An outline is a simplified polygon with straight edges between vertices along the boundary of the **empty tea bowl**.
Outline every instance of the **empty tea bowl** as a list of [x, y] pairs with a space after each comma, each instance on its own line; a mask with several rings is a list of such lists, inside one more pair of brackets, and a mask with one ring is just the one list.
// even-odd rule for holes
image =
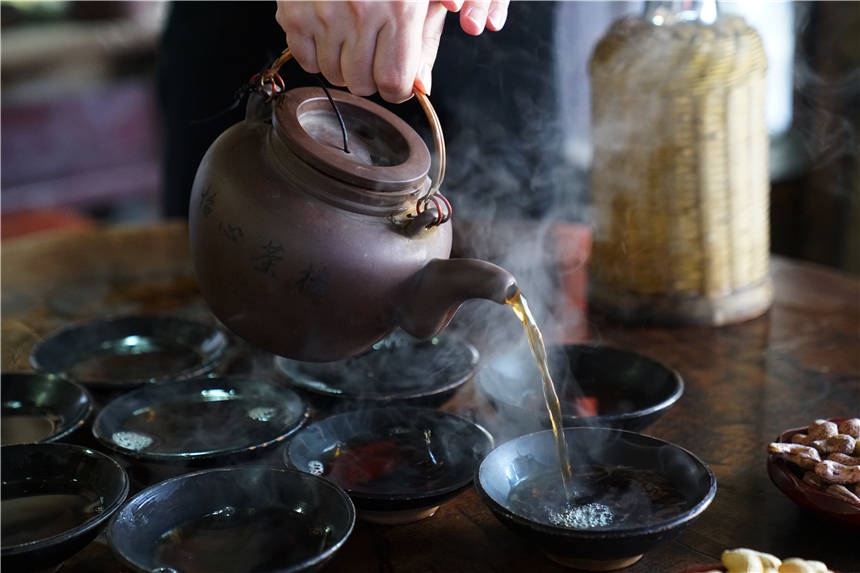
[[414, 405], [437, 406], [442, 404], [473, 376], [478, 362], [478, 351], [458, 336], [445, 332], [426, 340], [419, 340], [399, 330], [360, 354], [342, 361], [320, 363], [302, 362], [280, 357], [275, 357], [275, 370], [295, 386], [315, 396], [327, 399], [330, 407], [334, 401], [348, 402], [351, 408], [357, 400], [381, 406], [394, 402], [408, 402]]
[[355, 520], [355, 510], [348, 496], [329, 481], [298, 471], [265, 467], [237, 467], [211, 469], [172, 478], [149, 487], [133, 497], [112, 519], [107, 530], [108, 544], [121, 561], [135, 571], [150, 573], [293, 573], [318, 570], [337, 552], [352, 532]]
[[208, 373], [226, 356], [229, 340], [223, 331], [204, 324], [177, 317], [154, 315], [139, 315], [96, 320], [65, 327], [50, 335], [36, 346], [30, 356], [31, 366], [40, 371], [62, 375], [86, 386], [104, 391], [126, 390], [146, 383], [186, 379]]
[[[682, 396], [684, 384], [681, 376], [673, 369], [655, 360], [631, 351], [600, 345], [581, 344], [551, 346], [547, 348], [549, 369], [561, 404], [564, 426], [612, 427], [636, 431], [643, 429], [658, 419]], [[509, 418], [519, 420], [524, 433], [550, 426], [539, 373], [534, 360], [527, 350], [504, 355], [486, 363], [476, 376], [478, 386], [491, 403]]]
[[393, 406], [384, 408], [352, 411], [331, 416], [308, 426], [296, 434], [283, 450], [285, 463], [291, 467], [329, 479], [348, 492], [356, 506], [359, 518], [376, 523], [406, 523], [432, 516], [441, 504], [468, 486], [480, 461], [492, 447], [493, 441], [489, 433], [480, 426], [459, 416], [431, 409]]
[[58, 441], [63, 439], [82, 426], [92, 412], [92, 401], [87, 391], [81, 386], [63, 378], [54, 375], [25, 372], [2, 373], [0, 384], [2, 411], [0, 418], [0, 443], [4, 445]]
[[574, 475], [566, 495], [552, 431], [542, 431], [518, 437], [495, 448], [482, 462], [476, 474], [475, 484], [481, 498], [502, 523], [546, 553], [551, 559], [563, 565], [588, 570], [611, 570], [630, 566], [656, 545], [672, 538], [693, 522], [710, 504], [716, 492], [716, 480], [710, 469], [692, 453], [665, 441], [625, 430], [581, 427], [564, 429], [564, 435]]
[[80, 550], [96, 537], [105, 521], [118, 509], [128, 494], [129, 482], [125, 472], [117, 462], [101, 453], [75, 445], [58, 443], [11, 445], [0, 448], [0, 462], [2, 466], [2, 567], [4, 571], [33, 571], [57, 565]]

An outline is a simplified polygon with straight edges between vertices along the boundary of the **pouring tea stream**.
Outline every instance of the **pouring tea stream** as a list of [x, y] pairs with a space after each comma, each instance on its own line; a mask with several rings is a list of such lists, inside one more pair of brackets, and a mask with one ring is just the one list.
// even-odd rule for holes
[[465, 299], [480, 298], [510, 305], [524, 326], [540, 370], [556, 440], [565, 491], [572, 501], [571, 471], [561, 427], [561, 409], [546, 366], [542, 337], [512, 274], [500, 267], [478, 259], [451, 259], [451, 205], [438, 191], [445, 174], [446, 151], [439, 120], [426, 95], [417, 89], [415, 94], [431, 125], [437, 157], [434, 181], [429, 180], [430, 154], [421, 137], [400, 118], [379, 105], [344, 91], [300, 87], [283, 93], [277, 70], [291, 57], [288, 49], [260, 79], [249, 100], [245, 120], [228, 129], [213, 143], [202, 160], [193, 185], [190, 209], [191, 253], [202, 294], [217, 317], [231, 330], [264, 350], [299, 361], [324, 362], [344, 359], [366, 350], [397, 328], [421, 339], [442, 331]]

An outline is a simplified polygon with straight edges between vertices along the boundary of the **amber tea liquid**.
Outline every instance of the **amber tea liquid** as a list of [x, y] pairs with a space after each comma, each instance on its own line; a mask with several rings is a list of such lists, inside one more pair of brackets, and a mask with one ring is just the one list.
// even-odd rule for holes
[[542, 378], [544, 396], [555, 440], [557, 454], [561, 469], [562, 480], [566, 497], [569, 502], [573, 502], [575, 495], [571, 465], [569, 459], [568, 451], [563, 431], [561, 406], [549, 370], [546, 350], [542, 335], [532, 315], [525, 298], [519, 290], [513, 297], [506, 301], [524, 326], [532, 353], [535, 359]]

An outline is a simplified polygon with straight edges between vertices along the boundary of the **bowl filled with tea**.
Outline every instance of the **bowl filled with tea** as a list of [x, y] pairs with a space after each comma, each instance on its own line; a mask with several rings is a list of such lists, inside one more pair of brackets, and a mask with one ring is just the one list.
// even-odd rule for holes
[[308, 405], [294, 390], [259, 377], [237, 375], [150, 384], [119, 396], [108, 403], [94, 420], [92, 431], [100, 444], [122, 456], [129, 464], [129, 471], [133, 481], [146, 485], [193, 470], [261, 460], [270, 453], [277, 460], [276, 447], [305, 423], [308, 415]]
[[77, 384], [58, 376], [29, 372], [11, 372], [2, 374], [0, 381], [0, 388], [2, 408], [0, 436], [0, 443], [4, 445], [58, 441], [65, 438], [74, 432], [84, 424], [93, 410], [92, 400], [88, 392]]
[[[650, 425], [666, 412], [682, 396], [684, 385], [681, 376], [669, 366], [636, 352], [597, 344], [547, 346], [547, 364], [559, 401], [564, 426], [611, 427], [638, 431]], [[525, 431], [540, 429], [549, 425], [546, 402], [539, 372], [534, 359], [523, 349], [488, 361], [476, 376], [477, 385], [490, 402], [507, 417], [520, 420]]]
[[716, 492], [716, 480], [709, 467], [687, 450], [659, 439], [620, 429], [579, 427], [563, 429], [562, 450], [551, 431], [542, 431], [517, 437], [495, 448], [481, 463], [475, 477], [475, 484], [481, 498], [500, 521], [515, 533], [538, 547], [552, 560], [563, 565], [588, 570], [613, 570], [631, 565], [657, 545], [674, 537], [701, 515], [710, 504]]
[[334, 415], [309, 425], [294, 436], [283, 450], [285, 463], [289, 466], [331, 480], [349, 493], [356, 506], [359, 518], [376, 523], [406, 523], [432, 516], [440, 505], [470, 485], [476, 468], [493, 444], [492, 436], [482, 427], [462, 417], [433, 409], [389, 406], [391, 407], [357, 410]]
[[338, 551], [352, 532], [355, 520], [354, 507], [347, 495], [328, 481], [294, 470], [250, 466], [207, 470], [178, 476], [153, 485], [134, 496], [112, 519], [107, 530], [108, 544], [121, 561], [134, 571], [150, 573], [227, 573], [294, 573], [318, 570]]
[[0, 450], [0, 461], [2, 467], [2, 567], [4, 571], [35, 571], [55, 566], [79, 551], [97, 536], [103, 525], [125, 500], [129, 490], [129, 481], [124, 470], [116, 461], [101, 453], [75, 445], [60, 443], [41, 443], [3, 446]]

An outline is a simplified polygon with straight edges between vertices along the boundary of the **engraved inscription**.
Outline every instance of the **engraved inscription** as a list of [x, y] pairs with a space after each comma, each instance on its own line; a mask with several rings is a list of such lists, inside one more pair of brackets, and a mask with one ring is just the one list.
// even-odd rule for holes
[[329, 270], [324, 266], [316, 268], [311, 263], [302, 273], [300, 277], [295, 283], [299, 293], [305, 293], [314, 298], [325, 298], [328, 293], [328, 288]]
[[284, 248], [279, 244], [275, 244], [270, 239], [267, 243], [261, 246], [261, 254], [256, 256], [251, 257], [255, 269], [274, 277], [273, 267], [279, 262], [283, 260]]
[[199, 203], [201, 211], [206, 218], [212, 213], [214, 206], [215, 197], [217, 196], [217, 192], [213, 192], [210, 188], [205, 188], [201, 193]]
[[229, 240], [234, 243], [237, 243], [243, 239], [244, 235], [242, 228], [238, 225], [234, 225], [220, 221], [219, 222], [218, 227], [222, 234]]

